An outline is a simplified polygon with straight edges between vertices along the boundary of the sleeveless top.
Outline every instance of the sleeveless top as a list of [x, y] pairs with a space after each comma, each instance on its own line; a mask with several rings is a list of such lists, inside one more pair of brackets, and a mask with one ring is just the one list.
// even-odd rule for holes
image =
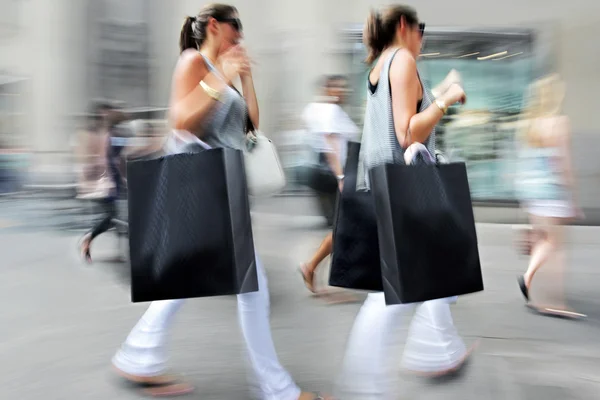
[[565, 200], [567, 197], [567, 191], [564, 184], [560, 178], [559, 163], [561, 155], [558, 147], [534, 147], [526, 146], [519, 151], [519, 168], [516, 185], [518, 198], [523, 201], [550, 200]]
[[[382, 67], [376, 89], [372, 91], [367, 88], [368, 93], [359, 160], [357, 175], [357, 190], [370, 190], [368, 170], [374, 167], [384, 164], [404, 164], [404, 151], [400, 145], [396, 136], [392, 108], [392, 101], [389, 74], [391, 64], [396, 54], [401, 49], [395, 49], [390, 54]], [[432, 104], [434, 97], [421, 81], [423, 96], [418, 112], [422, 112]], [[424, 144], [431, 154], [435, 156], [435, 127]], [[368, 76], [367, 86], [370, 82]]]
[[[202, 136], [201, 141], [213, 148], [230, 148], [240, 150], [244, 149], [246, 141], [245, 125], [247, 112], [247, 106], [245, 100], [239, 92], [228, 85], [221, 96], [221, 101], [216, 104], [205, 121], [202, 124], [201, 130]], [[185, 151], [186, 144], [195, 143], [201, 143], [199, 139], [194, 135], [188, 132], [180, 132], [172, 135], [167, 144], [166, 152], [172, 154]], [[226, 80], [208, 58], [202, 55], [210, 72], [212, 72], [218, 77], [226, 83]]]

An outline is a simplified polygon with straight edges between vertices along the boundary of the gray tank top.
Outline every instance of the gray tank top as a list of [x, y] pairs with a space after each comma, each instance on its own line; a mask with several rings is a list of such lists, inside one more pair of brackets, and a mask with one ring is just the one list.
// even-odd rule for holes
[[[369, 87], [369, 78], [367, 77], [367, 87], [368, 93], [359, 160], [357, 175], [357, 190], [370, 190], [368, 170], [374, 167], [384, 164], [404, 164], [404, 151], [397, 140], [393, 118], [391, 90], [389, 75], [390, 66], [399, 48], [392, 51], [382, 67], [377, 85], [373, 92]], [[422, 112], [430, 106], [434, 100], [433, 96], [423, 83], [423, 97], [418, 112]], [[424, 144], [430, 153], [435, 157], [435, 127]]]
[[[220, 148], [231, 148], [240, 150], [244, 149], [246, 137], [245, 134], [245, 125], [247, 112], [247, 108], [245, 100], [240, 93], [228, 85], [223, 94], [220, 102], [216, 104], [210, 115], [204, 123], [202, 127], [202, 140], [210, 146]], [[226, 81], [210, 60], [203, 56], [210, 71], [224, 81]]]

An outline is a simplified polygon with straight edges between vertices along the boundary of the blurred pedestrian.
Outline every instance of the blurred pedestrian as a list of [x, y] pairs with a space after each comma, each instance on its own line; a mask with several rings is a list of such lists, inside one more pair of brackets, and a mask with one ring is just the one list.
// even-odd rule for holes
[[[357, 190], [369, 190], [370, 186], [367, 171], [376, 166], [388, 163], [404, 163], [404, 150], [414, 143], [423, 143], [431, 154], [435, 156], [435, 129], [449, 106], [467, 100], [463, 88], [457, 83], [450, 84], [438, 98], [434, 98], [422, 83], [417, 70], [416, 60], [420, 53], [425, 24], [420, 22], [414, 9], [403, 5], [387, 6], [383, 13], [374, 11], [369, 15], [363, 34], [363, 40], [369, 52], [367, 62], [374, 65], [367, 78], [368, 94], [359, 161]], [[396, 336], [396, 328], [400, 326], [402, 316], [416, 307], [416, 313], [411, 325], [404, 356], [404, 365], [411, 370], [428, 375], [443, 375], [457, 370], [463, 365], [470, 353], [459, 336], [453, 323], [449, 306], [456, 298], [439, 299], [419, 304], [386, 305], [384, 293], [369, 293], [355, 320], [348, 343], [341, 376], [337, 384], [340, 398], [365, 400], [391, 398], [388, 369], [395, 359], [391, 346]], [[417, 186], [405, 190], [419, 190]]]
[[[525, 128], [521, 136], [520, 161], [517, 185], [522, 203], [527, 212], [536, 235], [530, 254], [529, 264], [526, 273], [517, 278], [520, 290], [532, 309], [546, 315], [570, 318], [580, 318], [585, 316], [568, 307], [564, 298], [564, 271], [566, 260], [564, 237], [564, 225], [583, 215], [577, 205], [574, 174], [571, 159], [571, 133], [569, 118], [562, 114], [562, 105], [565, 93], [564, 83], [557, 74], [551, 74], [533, 83], [530, 88], [528, 103], [524, 112]], [[529, 303], [531, 284], [536, 273], [543, 265], [554, 263], [560, 274], [558, 283], [561, 288], [556, 305], [541, 305]]]
[[[170, 105], [170, 120], [175, 130], [167, 142], [166, 152], [172, 154], [180, 153], [205, 145], [215, 148], [231, 148], [241, 150], [246, 146], [246, 136], [249, 126], [259, 127], [259, 113], [249, 58], [245, 50], [239, 43], [242, 37], [242, 25], [235, 7], [222, 4], [211, 4], [202, 8], [197, 16], [187, 17], [181, 32], [180, 45], [181, 53], [173, 75], [172, 95]], [[113, 358], [113, 364], [119, 374], [130, 382], [140, 386], [145, 394], [156, 396], [185, 395], [194, 389], [190, 384], [168, 374], [166, 367], [167, 356], [166, 352], [167, 338], [175, 316], [185, 300], [153, 301]], [[324, 399], [320, 395], [301, 391], [278, 360], [269, 325], [269, 294], [266, 275], [261, 263], [257, 258], [256, 263], [259, 291], [238, 295], [238, 316], [247, 347], [250, 363], [256, 379], [259, 398], [265, 400], [311, 400]], [[232, 87], [237, 78], [241, 79], [242, 95]]]
[[[306, 107], [303, 113], [303, 119], [309, 133], [311, 146], [319, 163], [324, 166], [326, 170], [331, 176], [331, 182], [337, 181], [337, 185], [332, 185], [329, 191], [316, 190], [318, 199], [329, 226], [333, 226], [336, 198], [343, 185], [345, 160], [347, 155], [347, 141], [358, 141], [360, 131], [342, 107], [346, 100], [348, 89], [347, 77], [338, 75], [325, 76], [321, 95]], [[300, 265], [300, 270], [306, 286], [311, 292], [316, 293], [314, 277], [316, 269], [321, 263], [332, 251], [333, 244], [332, 233], [329, 233], [322, 242], [318, 250], [309, 261]]]
[[80, 242], [80, 252], [85, 261], [89, 263], [92, 263], [91, 250], [91, 246], [94, 239], [101, 234], [115, 226], [114, 221], [117, 215], [117, 201], [123, 190], [123, 176], [121, 168], [121, 154], [125, 144], [119, 139], [126, 135], [123, 131], [124, 127], [120, 126], [127, 118], [123, 112], [108, 105], [104, 118], [105, 127], [107, 134], [103, 135], [104, 140], [103, 147], [105, 150], [102, 154], [105, 159], [102, 164], [105, 168], [103, 173], [96, 183], [94, 190], [90, 193], [79, 198], [95, 200], [98, 201], [102, 209], [102, 213], [99, 219], [88, 233], [84, 235]]

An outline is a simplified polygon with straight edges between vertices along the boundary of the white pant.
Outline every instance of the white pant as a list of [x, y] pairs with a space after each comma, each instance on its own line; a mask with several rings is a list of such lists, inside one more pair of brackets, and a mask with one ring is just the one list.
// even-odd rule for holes
[[386, 306], [383, 293], [373, 293], [368, 295], [357, 316], [349, 338], [341, 375], [337, 385], [337, 395], [345, 400], [356, 399], [364, 400], [377, 399], [388, 399], [390, 395], [390, 381], [392, 377], [388, 372], [397, 358], [391, 349], [400, 326], [402, 316], [417, 306], [417, 310], [412, 321], [405, 349], [404, 365], [412, 370], [428, 372], [449, 369], [458, 365], [466, 353], [466, 349], [454, 326], [450, 310], [450, 304], [455, 298], [441, 299], [421, 303]]
[[[257, 267], [259, 291], [238, 295], [238, 315], [243, 335], [246, 341], [250, 363], [255, 376], [260, 399], [265, 400], [297, 400], [301, 392], [289, 374], [278, 361], [271, 334], [269, 318], [270, 311], [269, 296], [266, 274], [261, 263], [257, 258]], [[129, 335], [113, 359], [113, 364], [125, 373], [138, 376], [156, 376], [165, 372], [167, 358], [166, 343], [173, 318], [185, 300], [154, 301]]]

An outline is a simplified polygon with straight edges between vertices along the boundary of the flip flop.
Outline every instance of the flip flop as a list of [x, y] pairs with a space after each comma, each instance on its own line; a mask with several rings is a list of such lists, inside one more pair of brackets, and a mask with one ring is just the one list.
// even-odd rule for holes
[[442, 379], [446, 377], [452, 377], [457, 375], [468, 365], [471, 356], [474, 351], [478, 348], [480, 344], [480, 340], [476, 340], [467, 350], [457, 365], [451, 368], [439, 371], [426, 372], [410, 370], [408, 371], [418, 376], [423, 377], [429, 379]]
[[84, 260], [86, 263], [91, 264], [92, 260], [90, 250], [90, 245], [91, 243], [88, 244], [86, 249], [84, 251], [83, 249], [83, 245], [86, 240], [88, 240], [89, 234], [87, 234], [82, 237], [78, 243], [78, 250], [80, 255]]
[[517, 277], [518, 284], [522, 294], [525, 298], [528, 302], [529, 300], [529, 294], [528, 289], [525, 283], [523, 274]]
[[174, 380], [175, 381], [153, 383], [149, 382], [145, 382], [125, 381], [125, 383], [129, 388], [141, 391], [144, 395], [155, 397], [170, 397], [187, 395], [194, 391], [194, 387], [182, 381]]
[[551, 308], [549, 307], [539, 307], [529, 304], [526, 306], [533, 312], [538, 315], [551, 317], [570, 320], [582, 320], [587, 318], [587, 315], [571, 311]]
[[313, 280], [311, 280], [306, 276], [305, 269], [307, 265], [306, 263], [302, 263], [298, 268], [298, 270], [302, 277], [305, 285], [309, 291], [310, 291], [314, 294], [317, 293], [315, 288], [314, 287], [314, 272], [312, 275]]

